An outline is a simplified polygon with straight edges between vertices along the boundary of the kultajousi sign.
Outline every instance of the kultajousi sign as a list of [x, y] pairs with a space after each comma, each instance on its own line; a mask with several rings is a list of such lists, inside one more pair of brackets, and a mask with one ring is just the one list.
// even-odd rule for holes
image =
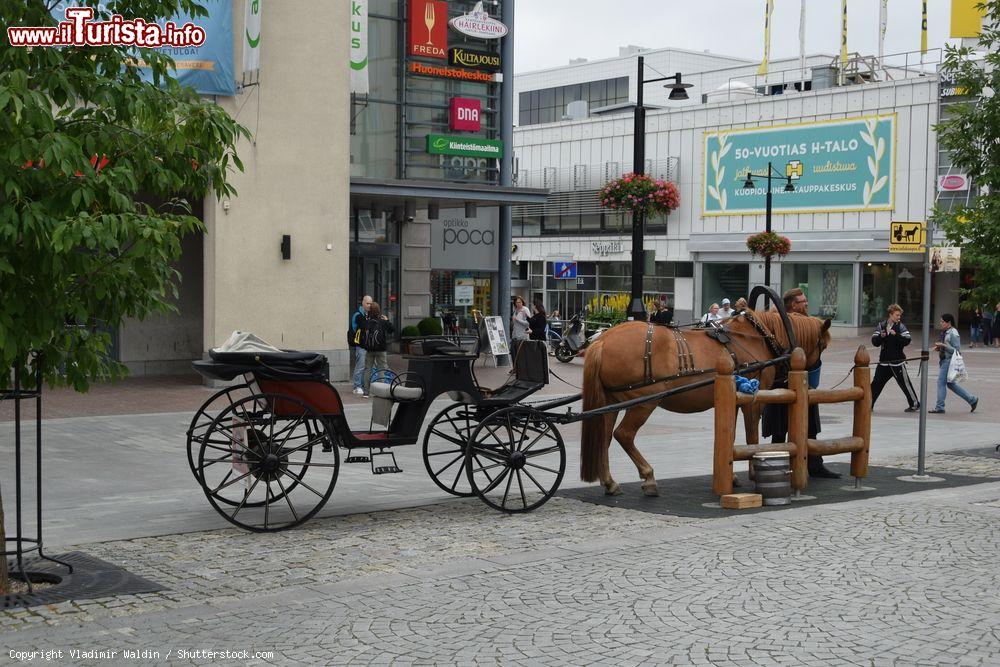
[[706, 132], [704, 138], [704, 159], [702, 212], [708, 216], [755, 214], [765, 213], [766, 180], [755, 178], [753, 188], [743, 187], [748, 173], [766, 173], [769, 162], [782, 177], [791, 177], [795, 191], [785, 192], [785, 178], [772, 180], [773, 213], [839, 212], [892, 210], [894, 206], [895, 174], [895, 114], [799, 124], [772, 126], [749, 129]]

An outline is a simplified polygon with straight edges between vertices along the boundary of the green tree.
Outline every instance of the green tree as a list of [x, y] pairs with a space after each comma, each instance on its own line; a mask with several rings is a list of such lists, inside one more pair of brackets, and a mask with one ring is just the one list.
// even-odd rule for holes
[[[23, 377], [31, 377], [37, 363], [47, 384], [67, 383], [84, 392], [92, 379], [123, 377], [126, 368], [109, 358], [109, 331], [128, 317], [139, 318], [170, 310], [180, 276], [171, 264], [180, 257], [182, 237], [203, 227], [189, 205], [211, 191], [218, 197], [235, 194], [226, 177], [230, 168], [242, 169], [234, 145], [249, 133], [215, 103], [176, 83], [173, 60], [157, 50], [130, 51], [124, 47], [19, 48], [10, 45], [5, 30], [0, 38], [0, 387], [10, 385], [9, 369], [19, 366]], [[99, 18], [113, 13], [160, 22], [182, 10], [204, 17], [206, 8], [190, 0], [108, 0], [75, 2], [94, 7]], [[0, 0], [3, 27], [55, 25], [51, 12], [56, 0]], [[152, 67], [152, 83], [140, 77], [138, 58]]]
[[945, 232], [950, 243], [962, 246], [963, 264], [976, 268], [976, 287], [962, 290], [963, 307], [971, 308], [978, 304], [1000, 302], [1000, 164], [1000, 97], [995, 94], [1000, 88], [1000, 0], [991, 0], [981, 5], [987, 14], [977, 48], [947, 46], [941, 73], [968, 97], [968, 101], [950, 105], [950, 116], [935, 126], [940, 147], [949, 151], [954, 165], [966, 173], [981, 190], [980, 195], [968, 206], [949, 211], [935, 210], [933, 219]]

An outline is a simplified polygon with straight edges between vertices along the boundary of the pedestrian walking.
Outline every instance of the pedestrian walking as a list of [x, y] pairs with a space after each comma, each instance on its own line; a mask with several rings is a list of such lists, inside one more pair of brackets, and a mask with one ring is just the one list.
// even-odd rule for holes
[[373, 301], [371, 295], [365, 295], [359, 307], [352, 315], [348, 336], [349, 345], [354, 351], [354, 367], [352, 376], [353, 394], [360, 395], [365, 394], [364, 375], [366, 351], [361, 343], [364, 325], [368, 316], [368, 311]]
[[516, 296], [514, 302], [514, 311], [511, 320], [511, 348], [512, 358], [516, 359], [517, 352], [521, 342], [528, 339], [529, 319], [531, 314], [522, 297]]
[[545, 309], [541, 300], [534, 300], [532, 308], [534, 312], [529, 318], [529, 325], [528, 334], [530, 340], [546, 341], [546, 336], [547, 322]]
[[939, 374], [937, 382], [937, 399], [935, 407], [930, 413], [940, 414], [945, 413], [945, 401], [948, 388], [970, 405], [971, 412], [975, 412], [979, 402], [979, 398], [971, 394], [957, 382], [948, 382], [949, 367], [954, 354], [960, 352], [960, 336], [956, 327], [956, 321], [953, 315], [945, 312], [941, 317], [939, 325], [941, 329], [938, 341], [933, 346], [939, 353]]
[[373, 370], [383, 371], [388, 369], [387, 356], [387, 347], [388, 337], [394, 329], [388, 317], [382, 314], [379, 304], [372, 301], [369, 308], [367, 317], [364, 324], [362, 343], [365, 350], [365, 357], [363, 377], [363, 393], [367, 398], [370, 394], [370, 386]]
[[873, 346], [881, 348], [877, 367], [871, 386], [873, 408], [888, 379], [894, 378], [907, 399], [908, 405], [904, 412], [916, 412], [919, 408], [919, 400], [910, 380], [905, 360], [904, 348], [911, 343], [911, 334], [901, 320], [903, 309], [896, 304], [891, 304], [887, 311], [887, 319], [878, 324], [871, 338]]

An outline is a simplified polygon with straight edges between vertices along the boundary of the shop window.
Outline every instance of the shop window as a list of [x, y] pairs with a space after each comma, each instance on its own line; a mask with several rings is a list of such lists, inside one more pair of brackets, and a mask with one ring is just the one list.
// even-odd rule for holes
[[809, 314], [817, 317], [828, 318], [839, 324], [850, 324], [853, 320], [854, 287], [853, 280], [853, 268], [852, 264], [783, 263], [781, 267], [781, 283], [782, 291], [794, 288], [802, 288], [809, 300]]
[[730, 298], [734, 303], [738, 298], [748, 296], [749, 292], [749, 265], [744, 263], [736, 264], [720, 264], [708, 263], [703, 265], [700, 314], [706, 312], [712, 303], [721, 303], [723, 298]]

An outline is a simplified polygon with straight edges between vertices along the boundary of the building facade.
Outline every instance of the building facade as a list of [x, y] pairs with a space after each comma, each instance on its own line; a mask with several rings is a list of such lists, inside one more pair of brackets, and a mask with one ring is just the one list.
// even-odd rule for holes
[[[921, 312], [923, 256], [888, 252], [891, 223], [925, 221], [937, 198], [938, 153], [933, 127], [940, 115], [941, 89], [933, 63], [920, 68], [913, 54], [881, 64], [856, 56], [841, 71], [830, 56], [774, 62], [767, 77], [756, 75], [756, 63], [682, 75], [694, 85], [686, 102], [647, 110], [645, 172], [677, 183], [681, 206], [664, 218], [649, 220], [645, 242], [647, 254], [644, 289], [648, 300], [665, 299], [675, 308], [675, 322], [689, 322], [724, 298], [736, 299], [764, 281], [764, 263], [746, 249], [747, 236], [765, 229], [766, 183], [757, 177], [752, 188], [743, 187], [748, 173], [774, 168], [772, 229], [792, 240], [792, 253], [772, 261], [771, 286], [778, 291], [800, 286], [809, 293], [811, 314], [831, 318], [842, 334], [869, 327], [895, 302], [914, 316]], [[598, 294], [628, 293], [631, 270], [631, 219], [600, 207], [595, 194], [603, 183], [633, 169], [633, 104], [589, 111], [584, 118], [518, 126], [514, 132], [518, 182], [552, 188], [547, 204], [515, 208], [515, 269], [523, 289], [570, 314]], [[939, 274], [934, 278], [936, 308], [957, 309], [958, 274]], [[578, 273], [587, 277], [569, 281], [553, 278], [554, 261], [578, 261]], [[563, 86], [565, 81], [547, 71], [529, 86]], [[616, 71], [636, 70], [635, 57], [626, 57]], [[616, 69], [603, 62], [593, 75], [602, 78]], [[632, 73], [628, 90], [636, 91], [637, 73]], [[585, 64], [569, 68], [578, 79]]]

